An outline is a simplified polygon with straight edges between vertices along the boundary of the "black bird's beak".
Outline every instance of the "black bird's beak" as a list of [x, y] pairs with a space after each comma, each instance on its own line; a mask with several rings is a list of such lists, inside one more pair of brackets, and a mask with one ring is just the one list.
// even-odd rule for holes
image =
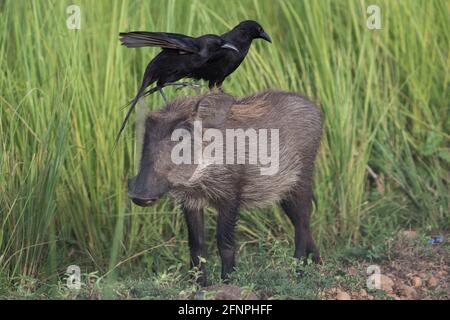
[[264, 39], [264, 40], [270, 42], [268, 43], [272, 43], [272, 40], [270, 36], [264, 31], [263, 30], [260, 34], [259, 38]]
[[239, 51], [235, 46], [228, 43], [226, 43], [220, 47], [223, 48], [228, 49], [235, 50], [233, 51], [239, 52]]

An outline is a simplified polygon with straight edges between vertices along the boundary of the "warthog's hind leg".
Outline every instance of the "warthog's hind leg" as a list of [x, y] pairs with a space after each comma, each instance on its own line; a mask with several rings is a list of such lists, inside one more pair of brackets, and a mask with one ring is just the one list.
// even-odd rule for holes
[[310, 186], [307, 187], [308, 183], [305, 183], [303, 187], [297, 189], [298, 191], [291, 193], [288, 198], [281, 201], [281, 206], [294, 226], [295, 232], [295, 250], [294, 257], [299, 259], [311, 257], [314, 263], [320, 263], [321, 259], [319, 251], [313, 239], [310, 228], [310, 217], [312, 206], [312, 191]]

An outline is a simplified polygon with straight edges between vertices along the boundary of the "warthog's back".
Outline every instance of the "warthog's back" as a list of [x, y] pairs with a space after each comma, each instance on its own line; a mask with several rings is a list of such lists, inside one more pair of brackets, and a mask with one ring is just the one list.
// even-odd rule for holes
[[[281, 199], [294, 188], [306, 184], [310, 184], [316, 155], [320, 141], [322, 128], [320, 111], [311, 101], [295, 93], [275, 92], [266, 92], [257, 95], [242, 99], [232, 109], [231, 122], [238, 122], [243, 127], [259, 129], [278, 129], [279, 135], [278, 151], [279, 163], [277, 170], [272, 170], [273, 174], [261, 174], [261, 165], [253, 166], [246, 166], [242, 187], [241, 200], [244, 205], [263, 207]], [[273, 142], [270, 138], [269, 145]]]
[[[211, 164], [197, 171], [195, 178], [191, 180], [181, 192], [175, 192], [175, 195], [181, 196], [185, 202], [196, 207], [230, 198], [238, 194], [240, 204], [245, 206], [260, 207], [266, 206], [281, 199], [294, 188], [298, 188], [305, 184], [310, 184], [316, 155], [321, 136], [321, 114], [313, 102], [297, 94], [291, 93], [269, 91], [237, 100], [232, 105], [226, 121], [216, 128], [222, 132], [224, 144], [224, 164]], [[245, 135], [245, 164], [236, 164], [239, 150], [237, 141], [232, 153], [235, 163], [227, 162], [227, 153], [231, 153], [225, 142], [230, 132]], [[249, 161], [251, 149], [256, 147], [257, 164], [253, 164]], [[265, 159], [261, 157], [261, 152], [267, 150]], [[264, 137], [268, 137], [266, 145], [262, 144]]]

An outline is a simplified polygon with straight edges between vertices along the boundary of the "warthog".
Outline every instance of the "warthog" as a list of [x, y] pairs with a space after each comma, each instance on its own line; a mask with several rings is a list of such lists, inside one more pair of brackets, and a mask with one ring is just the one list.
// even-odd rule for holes
[[[295, 257], [300, 259], [309, 255], [318, 263], [321, 257], [310, 232], [310, 216], [312, 204], [312, 185], [314, 164], [321, 137], [321, 115], [314, 103], [295, 93], [269, 91], [239, 99], [223, 93], [212, 93], [201, 96], [183, 98], [170, 103], [161, 109], [150, 113], [146, 118], [141, 161], [138, 175], [129, 181], [129, 196], [138, 206], [149, 206], [166, 193], [171, 193], [181, 204], [187, 224], [191, 261], [191, 266], [197, 266], [203, 272], [198, 280], [201, 285], [206, 285], [206, 275], [201, 257], [206, 257], [205, 249], [203, 208], [208, 205], [218, 210], [217, 227], [217, 243], [222, 263], [222, 278], [226, 281], [235, 264], [235, 228], [240, 207], [264, 207], [278, 202], [295, 227]], [[214, 143], [217, 147], [211, 154], [213, 158], [205, 156], [205, 151]], [[200, 144], [194, 139], [200, 135]], [[224, 146], [220, 145], [221, 140], [228, 143]], [[261, 158], [255, 160], [254, 153]], [[181, 151], [181, 143], [186, 147]], [[203, 154], [203, 162], [199, 163]]]

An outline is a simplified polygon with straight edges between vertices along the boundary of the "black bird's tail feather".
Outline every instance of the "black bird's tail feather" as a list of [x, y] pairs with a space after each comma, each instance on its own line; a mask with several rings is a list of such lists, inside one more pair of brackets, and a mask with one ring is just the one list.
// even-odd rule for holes
[[127, 112], [127, 113], [116, 138], [115, 145], [118, 141], [126, 125], [131, 114], [140, 98], [144, 95], [145, 89], [147, 86], [147, 84], [143, 82], [137, 94], [125, 107], [129, 106], [130, 104], [130, 107]]
[[157, 32], [136, 31], [132, 32], [123, 32], [119, 33], [121, 44], [129, 48], [152, 47], [159, 47], [163, 48], [170, 49], [182, 50], [188, 52], [197, 52], [198, 50], [193, 38], [180, 34], [175, 33]]
[[129, 103], [124, 106], [124, 108], [130, 106], [129, 110], [128, 110], [120, 129], [115, 141], [115, 145], [117, 145], [117, 143], [128, 121], [130, 116], [136, 105], [139, 100], [140, 99], [153, 93], [159, 90], [159, 87], [157, 86], [145, 92], [145, 88], [148, 86], [144, 84], [140, 87], [140, 88], [136, 96]]
[[135, 48], [153, 46], [161, 46], [163, 43], [160, 38], [155, 36], [150, 32], [130, 32], [126, 33], [120, 33], [120, 40], [125, 47], [131, 48]]
[[125, 107], [126, 107], [129, 105], [131, 105], [127, 112], [127, 113], [123, 122], [122, 123], [121, 127], [115, 141], [115, 145], [117, 145], [119, 139], [127, 123], [130, 116], [141, 96], [144, 88], [141, 88], [135, 98], [128, 103]]

